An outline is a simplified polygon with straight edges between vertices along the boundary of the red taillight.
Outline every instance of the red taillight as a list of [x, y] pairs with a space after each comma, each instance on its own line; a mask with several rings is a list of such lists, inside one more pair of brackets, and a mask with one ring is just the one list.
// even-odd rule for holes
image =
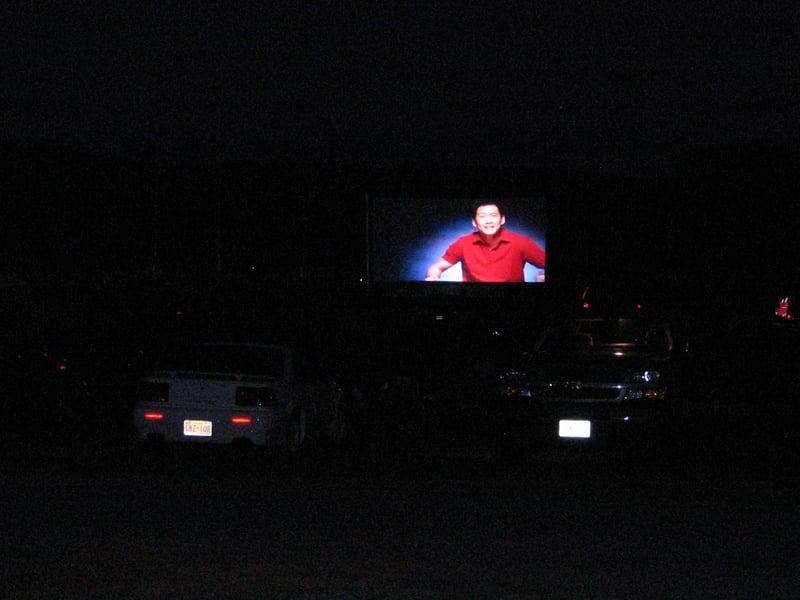
[[146, 412], [148, 413], [144, 413], [144, 418], [148, 420], [160, 420], [164, 418], [164, 414], [162, 413]]
[[239, 425], [247, 425], [252, 423], [252, 418], [245, 416], [235, 416], [231, 418], [231, 423]]

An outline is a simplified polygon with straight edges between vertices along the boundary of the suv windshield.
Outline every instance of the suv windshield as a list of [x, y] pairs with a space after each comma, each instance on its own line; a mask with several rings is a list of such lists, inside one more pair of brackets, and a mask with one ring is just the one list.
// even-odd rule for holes
[[648, 320], [628, 318], [590, 318], [567, 321], [546, 331], [539, 343], [538, 349], [545, 352], [612, 347], [638, 349], [652, 351], [668, 351], [671, 346], [671, 339], [666, 325]]

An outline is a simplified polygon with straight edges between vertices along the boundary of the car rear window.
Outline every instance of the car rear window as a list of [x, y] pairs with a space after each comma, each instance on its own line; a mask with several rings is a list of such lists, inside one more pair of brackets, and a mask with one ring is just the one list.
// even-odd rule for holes
[[155, 370], [171, 370], [222, 373], [232, 373], [263, 376], [280, 377], [284, 375], [285, 361], [284, 351], [279, 348], [256, 346], [215, 344], [201, 344], [176, 351], [158, 361]]

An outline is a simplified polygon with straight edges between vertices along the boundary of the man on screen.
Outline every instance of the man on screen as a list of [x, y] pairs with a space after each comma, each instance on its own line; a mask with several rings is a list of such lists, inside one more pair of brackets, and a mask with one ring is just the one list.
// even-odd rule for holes
[[448, 247], [442, 258], [428, 268], [425, 281], [438, 281], [443, 272], [460, 262], [462, 266], [463, 282], [524, 282], [524, 269], [527, 262], [541, 269], [545, 269], [546, 253], [538, 244], [529, 238], [504, 229], [506, 220], [501, 208], [497, 203], [476, 203], [472, 223], [477, 231], [460, 237]]

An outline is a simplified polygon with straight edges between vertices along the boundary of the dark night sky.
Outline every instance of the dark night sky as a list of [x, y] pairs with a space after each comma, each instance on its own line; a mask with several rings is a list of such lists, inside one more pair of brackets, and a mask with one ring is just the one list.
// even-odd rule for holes
[[641, 160], [658, 158], [659, 150], [687, 144], [734, 144], [766, 140], [794, 140], [797, 136], [797, 8], [733, 1], [716, 8], [671, 2], [561, 3], [534, 8], [531, 2], [480, 8], [451, 3], [392, 4], [390, 8], [332, 3], [256, 3], [250, 8], [220, 8], [167, 1], [113, 9], [106, 3], [84, 3], [66, 9], [58, 3], [34, 3], [21, 14], [6, 9], [8, 25], [2, 94], [3, 141], [62, 143], [94, 154], [123, 156], [294, 157], [371, 159], [418, 158], [421, 154], [487, 160], [533, 157], [552, 163], [616, 169], [621, 163], [638, 168]]
[[[782, 265], [792, 261], [798, 249], [783, 213], [796, 199], [793, 169], [798, 137], [798, 10], [793, 3], [679, 3], [651, 2], [507, 3], [482, 8], [454, 2], [372, 4], [275, 2], [221, 7], [168, 1], [115, 6], [104, 3], [29, 3], [24, 9], [2, 8], [5, 33], [0, 92], [0, 143], [9, 157], [56, 151], [107, 165], [41, 176], [51, 162], [6, 180], [18, 209], [13, 218], [36, 220], [68, 254], [81, 246], [70, 219], [86, 224], [111, 254], [119, 236], [137, 237], [125, 228], [148, 220], [157, 196], [163, 211], [209, 218], [202, 202], [223, 197], [228, 227], [240, 229], [242, 239], [261, 236], [257, 223], [273, 234], [272, 255], [279, 254], [300, 228], [329, 240], [360, 239], [363, 189], [387, 181], [413, 187], [415, 172], [428, 184], [439, 168], [454, 173], [495, 172], [497, 178], [525, 172], [524, 185], [558, 191], [565, 237], [583, 235], [604, 256], [617, 260], [626, 254], [625, 242], [638, 242], [639, 267], [651, 256], [692, 268], [696, 243], [702, 270], [750, 268], [783, 251]], [[291, 187], [293, 211], [275, 180], [294, 177], [305, 182]], [[58, 224], [44, 225], [38, 203], [62, 206], [50, 210]], [[334, 258], [349, 264], [358, 251], [339, 249]], [[322, 242], [305, 250], [306, 256], [325, 251]], [[313, 206], [327, 206], [327, 214], [314, 217]], [[25, 233], [10, 236], [18, 250]], [[584, 243], [572, 261], [589, 254]], [[779, 239], [770, 251], [762, 244]]]

